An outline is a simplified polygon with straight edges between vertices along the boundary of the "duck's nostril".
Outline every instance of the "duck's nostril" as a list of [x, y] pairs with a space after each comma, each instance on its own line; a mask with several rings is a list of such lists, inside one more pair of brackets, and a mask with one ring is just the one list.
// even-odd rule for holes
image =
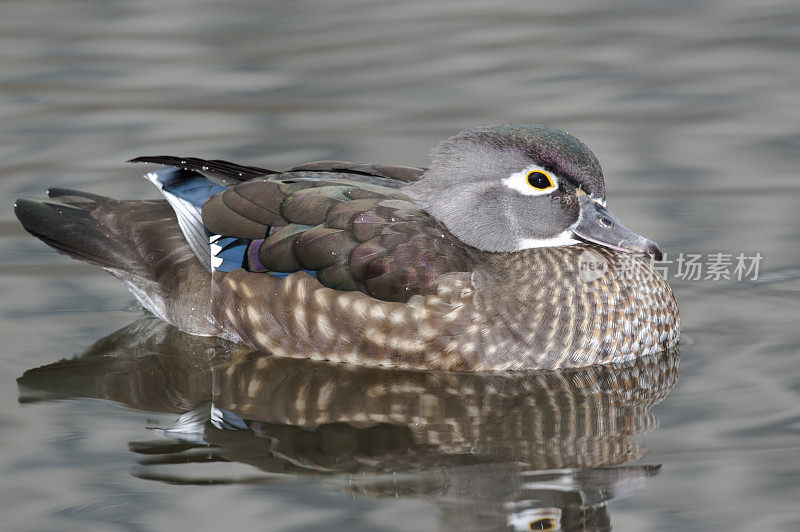
[[613, 228], [614, 224], [611, 220], [605, 217], [602, 217], [598, 219], [598, 223], [601, 227], [608, 228]]

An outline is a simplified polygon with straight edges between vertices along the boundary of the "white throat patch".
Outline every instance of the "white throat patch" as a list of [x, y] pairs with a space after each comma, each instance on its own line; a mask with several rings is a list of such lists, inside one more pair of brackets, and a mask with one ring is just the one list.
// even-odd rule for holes
[[518, 243], [517, 251], [534, 248], [566, 246], [581, 243], [581, 241], [575, 239], [571, 228], [570, 228], [553, 237], [540, 239], [536, 238], [524, 238], [519, 240]]

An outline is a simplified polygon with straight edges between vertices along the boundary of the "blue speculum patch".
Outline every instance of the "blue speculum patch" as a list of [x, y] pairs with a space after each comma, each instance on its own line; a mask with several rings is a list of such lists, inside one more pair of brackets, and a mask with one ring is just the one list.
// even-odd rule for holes
[[201, 208], [208, 199], [215, 194], [226, 190], [226, 187], [213, 183], [199, 173], [192, 171], [174, 167], [163, 169], [157, 171], [158, 179], [164, 190]]

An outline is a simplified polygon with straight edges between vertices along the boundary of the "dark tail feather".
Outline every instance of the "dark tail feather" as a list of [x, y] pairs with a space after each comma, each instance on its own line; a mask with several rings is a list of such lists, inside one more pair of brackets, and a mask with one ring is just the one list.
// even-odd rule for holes
[[123, 281], [139, 301], [150, 311], [184, 331], [195, 334], [218, 334], [218, 329], [212, 324], [208, 306], [210, 299], [210, 277], [193, 253], [184, 237], [172, 208], [165, 200], [120, 201], [110, 198], [73, 190], [55, 188], [48, 191], [48, 198], [21, 198], [15, 204], [15, 213], [25, 229], [58, 251], [73, 258], [101, 266]]
[[110, 237], [94, 214], [101, 210], [111, 211], [119, 202], [113, 199], [67, 189], [55, 188], [48, 191], [49, 199], [29, 198], [18, 199], [14, 207], [16, 215], [26, 230], [58, 251], [73, 258], [108, 268], [138, 270], [130, 261], [130, 252], [123, 247], [120, 242]]
[[104, 200], [108, 200], [112, 199], [87, 192], [64, 188], [56, 187], [52, 187], [45, 192], [51, 198], [57, 198], [67, 196], [71, 196], [77, 198], [82, 198], [89, 201], [98, 202]]

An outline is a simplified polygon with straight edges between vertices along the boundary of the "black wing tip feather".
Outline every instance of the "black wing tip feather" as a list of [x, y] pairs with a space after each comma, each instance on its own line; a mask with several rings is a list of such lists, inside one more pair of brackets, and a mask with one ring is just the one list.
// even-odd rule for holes
[[284, 173], [299, 172], [339, 173], [354, 176], [363, 176], [383, 178], [403, 183], [412, 183], [422, 178], [426, 169], [417, 167], [397, 166], [339, 161], [318, 161], [306, 163], [281, 171], [271, 170], [259, 167], [242, 165], [222, 160], [209, 160], [192, 157], [181, 157], [165, 155], [142, 156], [131, 159], [127, 163], [151, 163], [178, 167], [206, 174], [229, 178], [235, 181], [246, 181], [254, 178]]
[[150, 163], [178, 167], [213, 176], [228, 178], [234, 181], [244, 181], [263, 176], [276, 174], [280, 172], [259, 167], [242, 165], [218, 159], [210, 160], [192, 157], [182, 157], [166, 155], [159, 155], [155, 156], [140, 156], [126, 161], [130, 163]]
[[175, 156], [163, 155], [159, 155], [155, 156], [141, 156], [130, 159], [125, 162], [130, 163], [150, 163], [167, 165], [172, 166], [181, 165], [186, 159]]

